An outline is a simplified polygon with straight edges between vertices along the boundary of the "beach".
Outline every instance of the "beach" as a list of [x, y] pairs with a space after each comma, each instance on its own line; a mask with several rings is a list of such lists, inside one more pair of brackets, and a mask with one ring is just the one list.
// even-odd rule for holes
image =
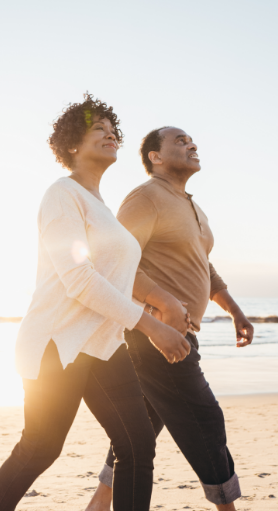
[[[228, 444], [235, 461], [235, 467], [241, 484], [242, 496], [237, 502], [237, 509], [241, 511], [275, 511], [278, 506], [278, 462], [277, 458], [278, 446], [278, 394], [223, 396], [219, 398], [225, 414]], [[69, 434], [60, 457], [33, 485], [17, 507], [17, 511], [83, 511], [98, 483], [97, 475], [102, 466], [109, 443], [105, 433], [87, 409], [85, 405], [81, 404], [77, 417]], [[199, 511], [208, 511], [216, 508], [206, 500], [196, 475], [183, 457], [167, 431], [163, 430], [157, 442], [157, 454], [155, 460], [154, 483], [151, 510], [179, 511], [184, 509]], [[1, 463], [8, 456], [13, 446], [19, 440], [23, 422], [23, 407], [2, 407], [0, 411], [1, 417], [0, 438], [1, 446]]]
[[[278, 356], [278, 322], [254, 323], [255, 335], [252, 345], [242, 349], [235, 347], [235, 333], [232, 323], [215, 304], [209, 303], [198, 339], [200, 343], [201, 367], [224, 411], [229, 447], [235, 461], [235, 468], [240, 480], [242, 496], [237, 502], [236, 509], [242, 511], [264, 511], [278, 509]], [[109, 443], [105, 433], [82, 403], [59, 459], [35, 482], [17, 507], [17, 511], [84, 511], [98, 483], [98, 474], [104, 462]], [[215, 510], [214, 506], [206, 500], [197, 477], [165, 429], [157, 441], [157, 453], [155, 461], [154, 483], [151, 510], [179, 511], [185, 509], [199, 511]], [[21, 380], [14, 367], [14, 357], [15, 341], [20, 324], [16, 317], [16, 322], [4, 321], [0, 324], [0, 464], [6, 459], [20, 436], [23, 425], [23, 394]], [[277, 315], [278, 300], [238, 299], [245, 312], [257, 318]]]

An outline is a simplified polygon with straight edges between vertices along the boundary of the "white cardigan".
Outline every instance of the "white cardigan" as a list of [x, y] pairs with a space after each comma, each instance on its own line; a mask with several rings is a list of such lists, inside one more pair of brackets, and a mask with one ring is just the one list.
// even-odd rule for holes
[[80, 351], [107, 361], [124, 341], [123, 328], [133, 329], [142, 316], [143, 310], [141, 306], [132, 302], [132, 292], [136, 272], [141, 256], [141, 250], [137, 241], [116, 219], [110, 210], [87, 190], [71, 178], [63, 177], [57, 181], [46, 191], [40, 207], [38, 219], [39, 235], [39, 250], [36, 289], [33, 296], [31, 304], [19, 330], [16, 348], [17, 369], [22, 378], [36, 379], [39, 373], [41, 360], [48, 342], [52, 339], [56, 343], [63, 368], [73, 362]]

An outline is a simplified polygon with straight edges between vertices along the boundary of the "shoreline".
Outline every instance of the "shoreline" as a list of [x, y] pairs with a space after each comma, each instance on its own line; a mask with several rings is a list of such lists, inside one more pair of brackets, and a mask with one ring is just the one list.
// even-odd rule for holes
[[[254, 402], [260, 400], [266, 402], [273, 401], [276, 397], [278, 405], [278, 393], [276, 390], [275, 392], [257, 393], [233, 394], [219, 394], [215, 393], [215, 397], [220, 401], [225, 403], [225, 405], [231, 402], [231, 403], [236, 401], [241, 402], [248, 398], [249, 401], [253, 400]], [[0, 410], [9, 410], [13, 408], [16, 409], [23, 409], [24, 404], [13, 405], [0, 405]], [[86, 407], [85, 403], [82, 400], [80, 407]], [[1, 431], [1, 424], [0, 429]]]
[[[267, 404], [276, 401], [278, 406], [278, 392], [269, 393], [231, 394], [215, 394], [216, 399], [220, 402], [220, 405], [225, 407], [229, 405], [244, 406], [247, 399], [249, 404]], [[13, 409], [18, 411], [22, 411], [22, 418], [23, 414], [24, 404], [0, 405], [0, 415], [1, 417], [1, 411], [4, 413], [8, 413]], [[80, 408], [87, 408], [83, 400], [80, 405]], [[1, 423], [0, 425], [0, 436], [1, 434]]]
[[[221, 398], [234, 396], [236, 398], [247, 396], [272, 396], [278, 394], [278, 357], [253, 357], [255, 358], [243, 357], [239, 358], [201, 358], [200, 365], [201, 369], [215, 396], [220, 399]], [[5, 380], [12, 392], [9, 397], [4, 386], [0, 394], [0, 408], [22, 407], [24, 397], [21, 379], [14, 369], [7, 375]]]
[[274, 394], [278, 393], [278, 357], [274, 358], [260, 357], [244, 357], [240, 358], [234, 358], [218, 359], [202, 358], [200, 364], [206, 379], [209, 383], [213, 391], [216, 396], [222, 396], [261, 395]]
[[277, 400], [277, 406], [278, 404], [278, 392], [273, 392], [271, 393], [266, 393], [244, 394], [238, 394], [218, 395], [216, 394], [217, 399], [219, 398], [220, 401], [225, 402], [225, 405], [229, 403], [233, 403], [236, 401], [240, 404], [245, 405], [244, 402], [247, 398], [250, 403], [253, 402], [263, 401], [267, 403], [271, 401]]

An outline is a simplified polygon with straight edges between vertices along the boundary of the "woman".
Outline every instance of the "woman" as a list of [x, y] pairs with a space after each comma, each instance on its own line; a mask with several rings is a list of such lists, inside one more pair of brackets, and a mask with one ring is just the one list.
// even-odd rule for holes
[[22, 377], [25, 391], [25, 427], [20, 441], [0, 469], [0, 511], [12, 511], [36, 478], [52, 464], [59, 455], [82, 398], [110, 437], [116, 457], [113, 497], [114, 509], [121, 511], [148, 511], [152, 486], [153, 458], [155, 454], [155, 438], [146, 410], [138, 381], [124, 343], [123, 328], [131, 330], [135, 327], [151, 337], [153, 343], [171, 362], [184, 359], [189, 351], [188, 343], [181, 334], [158, 321], [131, 300], [134, 277], [141, 255], [139, 244], [115, 218], [103, 202], [99, 192], [99, 183], [104, 172], [117, 159], [117, 152], [122, 136], [117, 117], [112, 108], [86, 94], [84, 103], [71, 105], [55, 123], [49, 142], [58, 162], [71, 171], [71, 176], [61, 178], [48, 189], [42, 201], [38, 217], [39, 237], [39, 253], [36, 289], [30, 307], [20, 329], [16, 347], [17, 368]]

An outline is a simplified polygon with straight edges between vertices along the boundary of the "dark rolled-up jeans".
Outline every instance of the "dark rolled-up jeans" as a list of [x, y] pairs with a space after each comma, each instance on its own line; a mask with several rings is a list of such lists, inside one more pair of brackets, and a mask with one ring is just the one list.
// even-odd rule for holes
[[[234, 471], [234, 463], [226, 444], [225, 426], [223, 413], [203, 374], [199, 365], [200, 358], [197, 338], [189, 332], [186, 337], [191, 345], [191, 353], [183, 361], [171, 365], [166, 360], [150, 342], [146, 336], [137, 330], [126, 331], [125, 336], [130, 356], [136, 370], [146, 402], [148, 413], [157, 436], [165, 425], [183, 454], [199, 477], [207, 499], [217, 505], [230, 503], [239, 498], [241, 494], [237, 476]], [[111, 447], [105, 465], [99, 477], [104, 484], [111, 486], [113, 463], [113, 451]]]
[[40, 373], [37, 380], [24, 380], [25, 398], [25, 426], [21, 439], [0, 469], [0, 511], [13, 511], [19, 501], [36, 478], [50, 466], [59, 455], [83, 397], [88, 407], [105, 430], [114, 447], [115, 459], [115, 466], [113, 490], [113, 499], [114, 511], [149, 511], [152, 486], [153, 460], [155, 453], [155, 435], [147, 413], [139, 383], [125, 345], [121, 345], [107, 362], [81, 353], [74, 362], [63, 370], [55, 343], [51, 341], [47, 347], [42, 360]]

